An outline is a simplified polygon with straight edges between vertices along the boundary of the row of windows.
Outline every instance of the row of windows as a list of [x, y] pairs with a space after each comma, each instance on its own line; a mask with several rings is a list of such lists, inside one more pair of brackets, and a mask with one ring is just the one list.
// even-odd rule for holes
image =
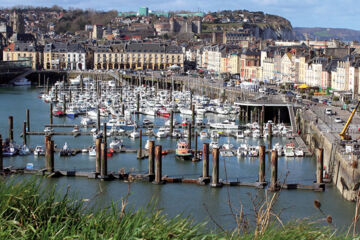
[[[132, 58], [139, 57], [137, 58], [143, 57], [147, 57], [147, 56], [151, 58], [152, 57], [154, 56], [156, 58], [160, 55], [154, 55], [150, 54], [148, 55], [132, 54], [113, 54], [115, 55], [110, 54], [99, 54], [98, 52], [97, 57], [97, 58], [101, 58], [101, 55], [105, 58], [108, 56], [109, 57], [115, 56], [116, 57], [126, 57], [124, 56], [129, 57], [134, 57]], [[165, 55], [161, 54], [160, 57], [165, 57], [163, 56], [169, 57], [169, 55]], [[175, 55], [172, 55], [170, 56], [175, 57]], [[180, 57], [182, 56], [178, 55], [176, 56]]]

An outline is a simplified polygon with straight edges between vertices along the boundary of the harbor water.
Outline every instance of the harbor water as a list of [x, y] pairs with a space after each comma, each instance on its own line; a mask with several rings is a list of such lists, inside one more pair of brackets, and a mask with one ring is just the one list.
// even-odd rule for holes
[[[166, 214], [173, 216], [180, 214], [193, 217], [197, 222], [205, 220], [209, 222], [209, 226], [216, 227], [209, 218], [209, 214], [221, 225], [227, 228], [234, 227], [236, 223], [230, 213], [228, 202], [229, 196], [234, 210], [243, 206], [249, 219], [253, 216], [252, 207], [252, 198], [256, 197], [260, 198], [265, 196], [267, 190], [247, 187], [230, 187], [214, 188], [192, 184], [174, 184], [156, 185], [145, 182], [136, 182], [131, 184], [131, 194], [129, 198], [129, 205], [137, 208], [144, 207], [152, 200], [156, 200], [157, 207], [163, 209]], [[328, 215], [332, 216], [334, 224], [341, 229], [350, 225], [354, 212], [354, 203], [345, 201], [334, 187], [326, 185], [325, 192], [319, 192], [300, 190], [282, 190], [274, 210], [281, 213], [280, 218], [285, 221], [301, 218], [319, 219], [324, 218]], [[49, 123], [49, 105], [38, 98], [39, 90], [33, 87], [2, 87], [0, 91], [0, 132], [5, 140], [8, 135], [8, 116], [14, 116], [14, 134], [16, 142], [21, 143], [22, 139], [20, 136], [25, 119], [26, 109], [30, 109], [30, 117], [31, 131], [44, 131], [44, 125]], [[56, 184], [59, 189], [66, 190], [67, 186], [80, 198], [92, 198], [97, 195], [95, 199], [100, 207], [107, 206], [113, 201], [118, 201], [127, 194], [128, 184], [118, 180], [110, 181], [103, 181], [78, 177], [63, 177], [43, 180], [45, 184]], [[279, 180], [288, 183], [312, 184], [315, 180], [316, 160], [310, 157], [294, 158], [279, 157]], [[258, 177], [258, 158], [244, 157], [240, 158], [234, 157], [220, 157], [220, 178], [245, 182], [256, 182]], [[181, 161], [175, 159], [174, 153], [163, 156], [163, 176], [197, 178], [201, 176], [202, 168], [202, 162]], [[138, 160], [135, 153], [120, 153], [108, 158], [108, 171], [118, 172], [122, 167], [127, 172], [146, 173], [148, 168], [148, 159]], [[95, 171], [95, 158], [81, 153], [71, 157], [61, 157], [55, 154], [55, 169], [60, 170]], [[31, 154], [27, 156], [4, 157], [4, 166], [10, 166], [14, 168], [23, 168], [28, 163], [34, 163], [34, 169], [42, 169], [45, 165], [45, 157], [35, 157]], [[71, 148], [87, 148], [93, 144], [93, 136], [53, 136], [52, 139], [60, 149], [66, 141]], [[220, 144], [230, 142], [237, 148], [242, 142], [254, 145], [264, 144], [268, 150], [269, 141], [250, 138], [239, 140], [233, 138], [223, 137], [219, 140]], [[156, 144], [161, 145], [163, 149], [176, 149], [177, 139], [154, 139]], [[28, 146], [44, 145], [44, 136], [27, 136]], [[80, 124], [80, 118], [71, 119], [54, 117], [54, 124]], [[122, 137], [125, 147], [129, 149], [137, 149], [139, 139], [132, 140], [127, 137]], [[147, 117], [157, 125], [163, 125], [167, 119], [140, 115], [137, 120], [140, 122]], [[326, 216], [322, 215], [313, 205], [314, 200], [319, 200], [322, 205], [322, 210]], [[266, 180], [270, 182], [270, 163], [266, 155]], [[287, 140], [281, 137], [273, 137], [271, 143], [271, 147], [278, 142], [282, 144]], [[202, 149], [202, 143], [211, 141], [208, 139], [202, 139], [198, 138], [198, 149]], [[181, 115], [176, 114], [175, 118], [178, 122], [182, 121]], [[148, 137], [143, 137], [144, 146]], [[64, 129], [55, 129], [55, 131], [64, 131]]]

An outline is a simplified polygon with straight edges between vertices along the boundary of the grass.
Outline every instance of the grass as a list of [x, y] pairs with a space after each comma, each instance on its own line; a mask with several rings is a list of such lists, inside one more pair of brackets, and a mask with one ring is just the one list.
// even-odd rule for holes
[[137, 210], [130, 209], [125, 211], [123, 199], [120, 207], [114, 203], [110, 206], [99, 210], [89, 207], [90, 199], [75, 200], [68, 192], [61, 194], [56, 192], [55, 187], [49, 188], [44, 187], [38, 179], [33, 178], [19, 181], [13, 179], [1, 180], [0, 185], [0, 239], [245, 239], [343, 239], [343, 236], [333, 236], [334, 229], [319, 226], [303, 221], [290, 223], [283, 227], [272, 225], [261, 235], [255, 238], [252, 232], [239, 235], [235, 232], [217, 232], [207, 229], [205, 223], [195, 224], [191, 219], [178, 216], [170, 219], [164, 214], [150, 205], [146, 208]]

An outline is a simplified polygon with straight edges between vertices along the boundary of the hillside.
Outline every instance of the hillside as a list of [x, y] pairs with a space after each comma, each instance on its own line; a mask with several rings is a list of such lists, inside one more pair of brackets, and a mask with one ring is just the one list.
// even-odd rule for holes
[[223, 10], [225, 11], [215, 12], [209, 13], [202, 21], [202, 32], [206, 33], [215, 32], [227, 32], [248, 31], [253, 36], [258, 37], [264, 39], [276, 39], [291, 40], [293, 39], [292, 26], [289, 20], [279, 16], [263, 13], [265, 12], [252, 12], [245, 10]]
[[296, 39], [300, 40], [304, 40], [306, 39], [306, 35], [311, 39], [326, 40], [334, 39], [335, 38], [344, 41], [360, 41], [360, 31], [350, 29], [336, 28], [311, 28], [295, 27], [297, 28], [293, 28], [294, 34]]

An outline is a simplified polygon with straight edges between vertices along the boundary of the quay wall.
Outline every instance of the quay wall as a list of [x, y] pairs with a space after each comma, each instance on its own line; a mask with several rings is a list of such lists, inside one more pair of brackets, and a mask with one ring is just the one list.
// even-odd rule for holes
[[340, 139], [337, 135], [335, 136], [320, 118], [316, 124], [316, 115], [310, 110], [300, 110], [300, 122], [299, 124], [302, 138], [309, 148], [311, 152], [315, 152], [315, 148], [323, 148], [325, 172], [328, 174], [331, 181], [336, 187], [345, 199], [351, 201], [355, 201], [360, 185], [360, 172], [358, 164], [358, 159], [351, 154], [345, 153], [345, 149], [340, 144]]

